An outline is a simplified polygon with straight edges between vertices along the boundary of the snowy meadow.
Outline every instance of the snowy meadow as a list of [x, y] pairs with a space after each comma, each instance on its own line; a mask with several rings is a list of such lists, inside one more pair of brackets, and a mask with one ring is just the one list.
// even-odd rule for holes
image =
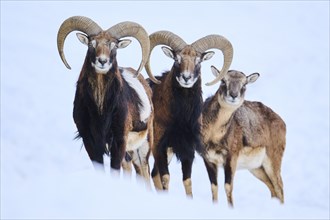
[[[1, 219], [295, 219], [329, 219], [329, 14], [329, 1], [177, 1], [22, 1], [1, 1], [1, 210]], [[249, 74], [257, 71], [261, 75], [257, 82], [247, 87], [246, 99], [261, 101], [280, 115], [287, 124], [287, 143], [282, 165], [282, 176], [284, 184], [285, 204], [281, 205], [276, 199], [271, 199], [267, 187], [246, 170], [236, 171], [233, 194], [235, 209], [228, 208], [223, 186], [223, 169], [219, 173], [219, 203], [214, 205], [211, 201], [211, 189], [204, 163], [197, 153], [193, 166], [192, 179], [194, 199], [186, 198], [182, 182], [181, 165], [174, 158], [170, 165], [171, 182], [169, 193], [158, 193], [153, 189], [148, 191], [139, 179], [122, 175], [118, 178], [110, 172], [108, 157], [105, 162], [106, 172], [102, 173], [95, 171], [80, 140], [74, 140], [76, 129], [72, 116], [75, 85], [87, 51], [72, 32], [66, 39], [64, 51], [72, 70], [66, 69], [58, 54], [56, 42], [58, 28], [65, 19], [75, 15], [82, 15], [91, 18], [104, 29], [123, 21], [133, 21], [142, 25], [149, 34], [159, 30], [169, 30], [180, 36], [189, 44], [208, 34], [220, 34], [230, 40], [234, 48], [234, 57], [231, 68]], [[208, 87], [203, 84], [212, 80], [211, 65], [222, 67], [222, 53], [216, 50], [216, 56], [202, 64], [203, 97], [207, 97], [215, 93], [219, 84]], [[138, 42], [134, 40], [126, 49], [118, 51], [118, 62], [120, 66], [138, 68], [141, 54]], [[169, 69], [173, 63], [157, 46], [152, 53], [151, 66], [155, 75]], [[145, 70], [141, 73], [147, 78]], [[151, 156], [150, 165], [154, 162]]]

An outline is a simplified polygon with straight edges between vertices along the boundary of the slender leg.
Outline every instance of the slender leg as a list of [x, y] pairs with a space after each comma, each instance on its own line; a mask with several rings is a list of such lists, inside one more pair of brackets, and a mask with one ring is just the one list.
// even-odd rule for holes
[[99, 165], [103, 165], [103, 158], [105, 143], [106, 142], [102, 141], [102, 136], [98, 134], [94, 135], [91, 130], [87, 129], [85, 124], [80, 123], [78, 124], [77, 122], [77, 128], [78, 126], [79, 133], [83, 141], [84, 145], [89, 157], [93, 163], [94, 167], [100, 168], [101, 166]]
[[147, 188], [151, 188], [150, 181], [150, 170], [148, 161], [150, 152], [148, 142], [147, 144], [147, 140], [141, 147], [135, 150], [134, 150], [132, 159], [133, 163], [135, 169], [137, 174], [142, 177], [145, 181]]
[[214, 203], [218, 202], [218, 188], [217, 175], [218, 169], [216, 164], [209, 162], [205, 159], [204, 160], [204, 161], [208, 174], [211, 185], [212, 199]]
[[283, 205], [284, 201], [283, 184], [282, 179], [280, 173], [280, 168], [274, 168], [274, 164], [277, 162], [273, 162], [268, 158], [267, 158], [264, 163], [263, 166], [267, 175], [272, 183], [273, 184], [276, 196], [280, 201]]
[[127, 152], [126, 151], [125, 156], [122, 162], [122, 167], [124, 171], [124, 174], [130, 176], [132, 175], [132, 159], [131, 155], [134, 153], [130, 151], [131, 152]]
[[154, 163], [154, 167], [153, 167], [151, 175], [152, 177], [153, 183], [154, 181], [154, 187], [155, 185], [156, 190], [162, 190], [163, 188], [161, 181], [160, 175], [157, 167], [156, 163]]
[[123, 137], [117, 136], [117, 138], [118, 139], [114, 140], [113, 145], [111, 148], [111, 160], [110, 164], [111, 168], [112, 168], [116, 170], [120, 171], [121, 164], [123, 159], [125, 155], [125, 148], [126, 144]]
[[233, 199], [232, 195], [233, 187], [233, 180], [236, 169], [237, 158], [230, 155], [228, 155], [224, 166], [225, 178], [225, 189], [227, 197], [228, 205], [231, 207], [233, 207]]
[[193, 160], [184, 160], [180, 163], [182, 163], [183, 183], [185, 188], [186, 195], [192, 197], [192, 184], [191, 180], [192, 166]]
[[155, 158], [159, 172], [161, 179], [162, 186], [163, 190], [168, 190], [169, 188], [169, 184], [170, 178], [167, 161], [167, 155], [166, 151], [164, 152], [162, 152], [156, 157]]
[[275, 197], [276, 195], [273, 184], [272, 184], [263, 167], [259, 167], [261, 168], [257, 168], [255, 169], [249, 170], [253, 175], [266, 184], [266, 185], [269, 189], [271, 193], [271, 197]]

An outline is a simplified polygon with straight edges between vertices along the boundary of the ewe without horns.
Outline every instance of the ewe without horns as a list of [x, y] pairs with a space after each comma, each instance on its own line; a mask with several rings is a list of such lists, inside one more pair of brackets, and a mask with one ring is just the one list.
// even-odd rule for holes
[[[119, 170], [126, 151], [129, 151], [137, 172], [149, 180], [149, 165], [148, 167], [149, 148], [153, 143], [153, 131], [152, 127], [153, 115], [153, 108], [151, 100], [151, 90], [144, 78], [139, 73], [145, 64], [149, 56], [150, 44], [148, 35], [141, 25], [133, 22], [122, 22], [104, 31], [93, 21], [87, 17], [77, 16], [69, 18], [63, 22], [58, 32], [57, 44], [59, 53], [62, 60], [66, 67], [70, 69], [63, 52], [64, 42], [68, 34], [74, 31], [80, 31], [85, 34], [77, 33], [78, 39], [84, 44], [88, 46], [86, 57], [78, 80], [74, 104], [73, 115], [79, 134], [82, 139], [87, 152], [92, 161], [103, 164], [103, 155], [110, 152], [111, 158], [111, 167]], [[141, 46], [142, 50], [142, 60], [137, 71], [130, 68], [124, 68], [118, 67], [116, 56], [117, 49], [124, 48], [132, 41], [125, 39], [121, 40], [122, 37], [130, 37], [137, 38]], [[152, 75], [148, 76], [156, 81]]]
[[[202, 148], [200, 136], [201, 124], [201, 114], [203, 101], [202, 97], [201, 82], [201, 62], [209, 59], [213, 56], [214, 52], [204, 52], [210, 49], [215, 48], [221, 50], [224, 54], [224, 65], [221, 72], [227, 72], [232, 60], [233, 50], [229, 41], [220, 35], [210, 35], [195, 41], [192, 45], [187, 45], [180, 37], [169, 31], [159, 31], [150, 35], [150, 51], [158, 45], [167, 45], [162, 47], [165, 55], [175, 60], [171, 70], [164, 72], [162, 76], [156, 77], [160, 82], [150, 83], [153, 91], [153, 101], [155, 109], [154, 128], [154, 147], [152, 150], [155, 160], [152, 176], [156, 188], [167, 190], [169, 185], [169, 175], [168, 164], [174, 153], [181, 162], [183, 175], [183, 182], [185, 189], [187, 195], [192, 196], [191, 175], [194, 151]], [[146, 65], [146, 72], [151, 75], [150, 64], [149, 59]], [[212, 85], [220, 79], [216, 79], [208, 84]]]
[[211, 184], [212, 196], [215, 203], [218, 199], [218, 191], [217, 176], [218, 166], [223, 166], [225, 175], [225, 188], [228, 204], [233, 207], [232, 189], [235, 171], [240, 168], [249, 170], [252, 174], [265, 183], [271, 192], [271, 196], [279, 199], [284, 204], [283, 185], [281, 175], [281, 164], [286, 142], [286, 126], [283, 120], [278, 115], [265, 105], [259, 102], [244, 101], [246, 85], [257, 80], [260, 74], [256, 73], [246, 76], [241, 72], [233, 70], [221, 75], [215, 67], [212, 67], [213, 74], [218, 78], [223, 80], [217, 92], [206, 100], [203, 107], [203, 116], [202, 137], [205, 150], [202, 155], [206, 166]]

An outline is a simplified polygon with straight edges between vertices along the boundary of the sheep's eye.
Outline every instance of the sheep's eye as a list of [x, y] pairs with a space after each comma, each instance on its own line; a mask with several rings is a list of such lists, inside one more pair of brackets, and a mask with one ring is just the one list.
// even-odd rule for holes
[[246, 86], [244, 84], [241, 89], [241, 92], [245, 92], [246, 88]]
[[92, 40], [91, 42], [91, 46], [95, 48], [96, 48], [96, 40]]
[[201, 64], [201, 58], [197, 57], [196, 57], [195, 61], [195, 65], [199, 64], [200, 62]]
[[181, 61], [181, 57], [179, 56], [175, 56], [174, 59], [176, 63], [177, 61], [180, 65]]
[[111, 50], [117, 47], [117, 44], [113, 42], [108, 41], [110, 42], [108, 42], [109, 46], [110, 50]]

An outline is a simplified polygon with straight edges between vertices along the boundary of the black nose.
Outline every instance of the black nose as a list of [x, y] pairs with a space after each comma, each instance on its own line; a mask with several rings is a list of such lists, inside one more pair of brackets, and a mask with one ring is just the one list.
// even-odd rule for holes
[[238, 93], [234, 92], [230, 92], [230, 96], [234, 99], [238, 97]]
[[191, 80], [191, 76], [185, 77], [184, 75], [182, 76], [186, 83], [190, 78]]
[[107, 59], [104, 59], [98, 58], [98, 62], [102, 64], [103, 66], [107, 61]]

